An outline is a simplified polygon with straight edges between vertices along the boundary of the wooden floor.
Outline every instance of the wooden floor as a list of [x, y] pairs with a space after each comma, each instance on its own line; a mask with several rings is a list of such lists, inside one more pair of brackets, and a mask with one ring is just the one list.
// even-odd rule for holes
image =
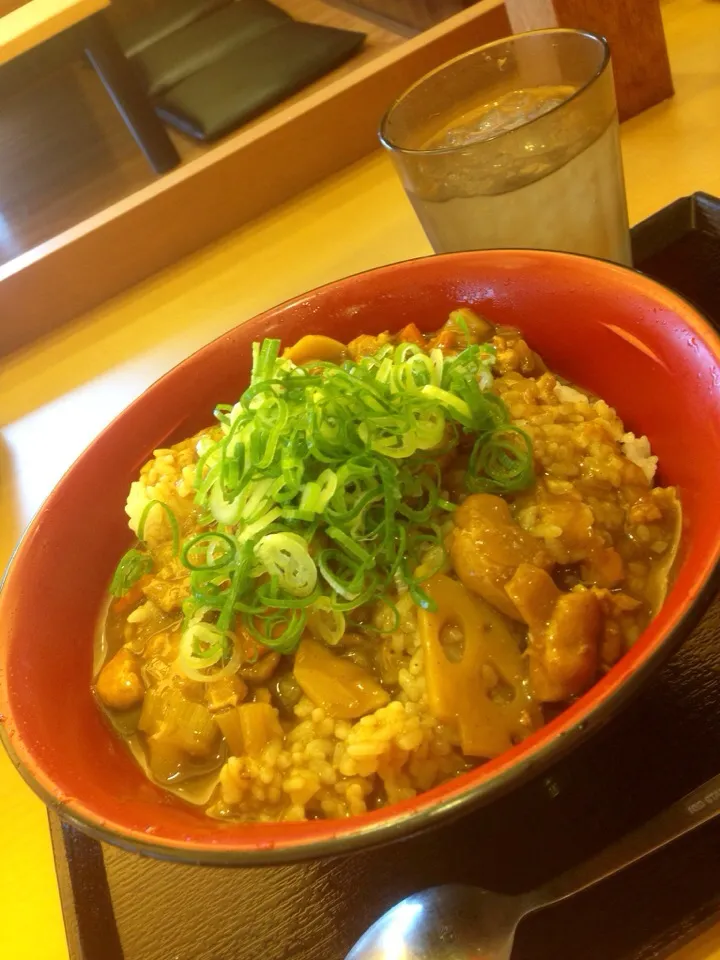
[[[60, 233], [151, 182], [155, 178], [93, 70], [74, 51], [54, 42], [0, 68], [0, 263], [4, 263]], [[399, 44], [405, 37], [320, 0], [275, 0], [281, 6], [298, 19], [363, 31], [369, 36], [365, 47], [354, 59], [292, 98], [297, 100]], [[204, 147], [172, 131], [173, 138], [184, 162], [213, 147]]]

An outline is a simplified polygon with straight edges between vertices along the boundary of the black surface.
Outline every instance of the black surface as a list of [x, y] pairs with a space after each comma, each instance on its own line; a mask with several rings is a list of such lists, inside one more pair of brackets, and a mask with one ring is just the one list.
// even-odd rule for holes
[[[720, 770], [720, 600], [716, 600], [696, 631], [635, 701], [600, 732], [544, 775], [488, 807], [447, 826], [392, 846], [333, 860], [282, 868], [222, 869], [160, 864], [105, 847], [106, 876], [99, 869], [96, 843], [83, 837], [75, 844], [68, 864], [71, 880], [86, 869], [93, 875], [93, 897], [78, 895], [74, 883], [60, 884], [65, 906], [80, 919], [102, 902], [104, 923], [92, 916], [81, 929], [94, 931], [118, 927], [124, 960], [341, 960], [354, 939], [387, 907], [415, 890], [438, 883], [466, 881], [505, 891], [528, 890], [599, 850]], [[638, 960], [665, 955], [720, 909], [720, 823], [718, 819], [584, 894], [526, 920], [519, 932], [513, 960]], [[720, 328], [720, 301], [717, 297], [717, 265], [720, 261], [719, 202], [703, 196], [684, 199], [632, 231], [637, 266], [702, 305]], [[91, 933], [76, 960], [107, 960], [101, 937]], [[698, 248], [714, 269], [698, 272]], [[66, 866], [67, 856], [58, 844], [56, 852]]]
[[633, 229], [633, 254], [635, 262], [640, 265], [643, 271], [672, 287], [689, 299], [701, 310], [720, 323], [720, 200], [704, 193], [696, 193], [691, 196], [679, 199], [663, 210], [651, 216]]
[[210, 142], [229, 132], [273, 106], [348, 59], [358, 50], [365, 40], [365, 34], [312, 24], [292, 21], [240, 46], [172, 88], [156, 100], [158, 113], [165, 120], [193, 138]]

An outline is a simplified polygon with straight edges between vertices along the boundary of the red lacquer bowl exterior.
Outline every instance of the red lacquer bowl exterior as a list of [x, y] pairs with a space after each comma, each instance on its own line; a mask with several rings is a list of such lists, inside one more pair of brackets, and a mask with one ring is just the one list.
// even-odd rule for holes
[[[23, 776], [48, 804], [93, 836], [142, 852], [193, 862], [220, 863], [272, 862], [335, 853], [405, 834], [500, 795], [568, 750], [615, 712], [686, 635], [715, 589], [720, 537], [720, 341], [709, 325], [685, 301], [642, 275], [605, 262], [562, 254], [532, 251], [485, 251], [441, 256], [389, 266], [330, 285], [263, 314], [203, 348], [156, 383], [100, 435], [63, 478], [32, 523], [14, 557], [0, 597], [0, 718], [5, 744]], [[261, 824], [222, 824], [209, 819], [147, 781], [124, 746], [108, 728], [90, 693], [93, 633], [111, 572], [130, 540], [123, 507], [129, 485], [154, 448], [182, 438], [209, 422], [216, 402], [234, 402], [247, 382], [252, 340], [278, 335], [286, 345], [309, 331], [346, 339], [415, 322], [425, 330], [435, 329], [458, 304], [471, 304], [495, 323], [518, 326], [553, 369], [597, 393], [617, 408], [629, 430], [648, 435], [661, 463], [661, 480], [681, 489], [686, 525], [680, 570], [664, 608], [629, 653], [604, 678], [557, 719], [498, 759], [404, 803], [348, 820]]]

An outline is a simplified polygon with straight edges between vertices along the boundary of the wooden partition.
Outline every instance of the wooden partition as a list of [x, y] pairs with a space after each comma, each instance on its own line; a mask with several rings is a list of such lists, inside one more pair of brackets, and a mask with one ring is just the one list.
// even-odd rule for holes
[[477, 4], [372, 60], [233, 136], [145, 188], [42, 245], [0, 267], [0, 356], [18, 349], [172, 263], [206, 245], [377, 148], [377, 124], [390, 102], [415, 80], [449, 58], [509, 33], [508, 20], [502, 0], [481, 0]]

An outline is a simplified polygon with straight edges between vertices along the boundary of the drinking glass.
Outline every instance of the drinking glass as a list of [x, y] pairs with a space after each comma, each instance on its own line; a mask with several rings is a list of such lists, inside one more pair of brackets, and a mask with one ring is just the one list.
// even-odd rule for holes
[[608, 45], [602, 37], [579, 30], [549, 29], [520, 34], [477, 48], [444, 64], [415, 83], [389, 109], [381, 123], [380, 140], [391, 153], [407, 194], [436, 253], [487, 248], [528, 247], [576, 252], [630, 264], [631, 254], [614, 85]]

